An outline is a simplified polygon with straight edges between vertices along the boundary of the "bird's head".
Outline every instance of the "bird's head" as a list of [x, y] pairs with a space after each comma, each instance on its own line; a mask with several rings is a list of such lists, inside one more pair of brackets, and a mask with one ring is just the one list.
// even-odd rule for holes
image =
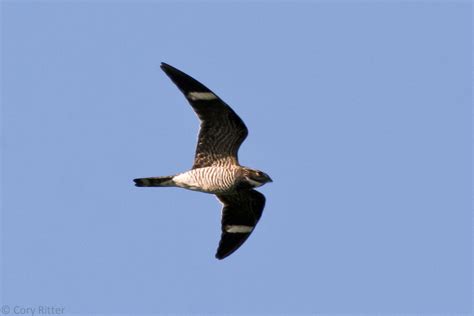
[[248, 168], [244, 168], [244, 177], [247, 183], [251, 185], [251, 187], [258, 187], [263, 185], [268, 182], [273, 182], [269, 175], [264, 172], [257, 170]]

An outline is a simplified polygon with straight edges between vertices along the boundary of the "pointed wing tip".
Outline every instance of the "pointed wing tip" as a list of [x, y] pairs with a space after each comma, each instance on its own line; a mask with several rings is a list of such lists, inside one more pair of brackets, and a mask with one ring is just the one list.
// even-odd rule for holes
[[164, 62], [161, 62], [160, 67], [170, 78], [178, 76], [183, 76], [190, 77], [184, 73], [180, 70]]
[[231, 254], [235, 252], [236, 249], [232, 250], [232, 251], [225, 253], [219, 252], [219, 248], [215, 255], [215, 258], [219, 260], [222, 260], [226, 258], [231, 255]]
[[164, 62], [161, 62], [160, 67], [164, 72], [167, 72], [175, 69], [175, 68], [168, 64]]

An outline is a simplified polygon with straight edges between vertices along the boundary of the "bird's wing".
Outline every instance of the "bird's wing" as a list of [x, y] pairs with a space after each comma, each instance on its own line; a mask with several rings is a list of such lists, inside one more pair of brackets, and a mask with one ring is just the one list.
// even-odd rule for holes
[[234, 165], [238, 164], [238, 149], [247, 136], [248, 131], [244, 123], [236, 113], [223, 101], [209, 89], [199, 82], [181, 71], [165, 63], [161, 63], [161, 68], [182, 92], [195, 111], [201, 121], [200, 129], [194, 162], [193, 169], [211, 166], [221, 166]]
[[219, 200], [223, 203], [222, 216], [221, 222], [222, 228], [221, 238], [216, 255], [216, 259], [223, 259], [231, 254], [239, 248], [248, 238], [258, 222], [262, 214], [265, 204], [265, 196], [259, 192], [254, 190], [244, 190], [238, 191], [234, 194], [222, 195], [216, 195]]

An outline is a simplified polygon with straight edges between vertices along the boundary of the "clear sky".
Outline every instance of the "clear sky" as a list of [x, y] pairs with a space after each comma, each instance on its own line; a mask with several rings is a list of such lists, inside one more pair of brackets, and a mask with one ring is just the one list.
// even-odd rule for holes
[[[472, 91], [471, 86], [471, 4], [467, 1], [390, 1], [240, 2], [78, 1], [3, 1], [1, 5], [2, 45], [1, 92], [2, 160], [2, 305], [38, 308], [43, 305], [62, 307], [70, 314], [199, 314], [470, 313], [472, 307], [471, 116]], [[220, 204], [213, 196], [179, 189], [134, 187], [132, 178], [173, 174], [191, 167], [199, 122], [183, 96], [159, 68], [160, 62], [167, 62], [201, 81], [232, 106], [248, 126], [249, 136], [240, 151], [240, 163], [268, 172], [275, 181], [259, 189], [268, 199], [261, 221], [245, 245], [223, 262], [213, 258], [220, 236]]]

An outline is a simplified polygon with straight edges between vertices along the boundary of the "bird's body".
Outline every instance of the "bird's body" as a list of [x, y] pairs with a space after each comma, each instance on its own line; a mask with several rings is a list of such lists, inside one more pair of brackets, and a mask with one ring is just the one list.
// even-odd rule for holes
[[237, 166], [231, 166], [225, 167], [218, 166], [214, 167], [207, 167], [189, 170], [189, 171], [179, 174], [173, 177], [173, 180], [177, 186], [192, 190], [214, 194], [225, 194], [229, 192], [234, 192], [241, 178], [241, 169]]
[[161, 67], [186, 97], [201, 121], [201, 126], [193, 166], [191, 170], [171, 176], [145, 178], [135, 179], [136, 186], [145, 187], [179, 187], [191, 190], [215, 194], [223, 205], [222, 218], [222, 235], [216, 257], [222, 259], [228, 256], [241, 246], [253, 230], [261, 216], [265, 203], [265, 197], [253, 189], [273, 180], [264, 172], [241, 166], [238, 161], [237, 152], [248, 133], [246, 126], [234, 111], [210, 90], [196, 80], [175, 68], [163, 63]]

